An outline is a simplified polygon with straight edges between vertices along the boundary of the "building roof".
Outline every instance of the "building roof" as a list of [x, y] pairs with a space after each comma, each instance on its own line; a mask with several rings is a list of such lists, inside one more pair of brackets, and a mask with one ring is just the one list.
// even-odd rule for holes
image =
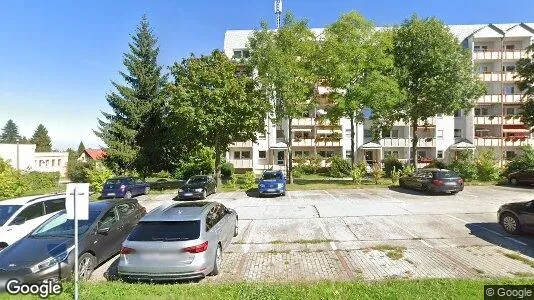
[[104, 159], [107, 155], [107, 153], [105, 150], [101, 149], [85, 149], [84, 152], [88, 156], [92, 159], [95, 160], [100, 160]]

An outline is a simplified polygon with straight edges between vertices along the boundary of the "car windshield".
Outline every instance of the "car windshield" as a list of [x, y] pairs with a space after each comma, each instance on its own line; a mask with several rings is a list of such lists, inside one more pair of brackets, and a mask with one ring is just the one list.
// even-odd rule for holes
[[189, 184], [202, 183], [206, 181], [207, 179], [207, 177], [203, 176], [193, 176], [195, 177], [191, 177], [187, 182]]
[[118, 187], [123, 184], [126, 184], [127, 182], [127, 180], [125, 179], [110, 179], [106, 181], [105, 186], [107, 188], [113, 188]]
[[195, 220], [193, 221], [168, 221], [163, 222], [155, 221], [140, 222], [133, 230], [130, 234], [128, 238], [129, 241], [185, 241], [198, 239], [200, 235], [200, 220]]
[[452, 171], [439, 171], [441, 172], [436, 172], [436, 178], [459, 178], [460, 176], [456, 173]]
[[[69, 237], [74, 235], [74, 220], [67, 218], [67, 213], [63, 211], [38, 227], [29, 237], [36, 238], [59, 237]], [[90, 210], [88, 220], [78, 220], [78, 234], [80, 235], [86, 232], [91, 226], [93, 224], [100, 213], [100, 211], [96, 210]]]
[[266, 180], [277, 179], [282, 179], [282, 175], [279, 173], [268, 172], [263, 174], [262, 179]]
[[23, 206], [21, 205], [0, 205], [0, 226], [3, 226], [8, 219], [21, 207]]

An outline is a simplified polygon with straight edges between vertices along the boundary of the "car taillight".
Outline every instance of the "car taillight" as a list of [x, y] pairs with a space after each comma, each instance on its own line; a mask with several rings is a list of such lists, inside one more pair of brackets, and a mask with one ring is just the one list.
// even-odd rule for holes
[[443, 180], [437, 179], [436, 179], [432, 181], [433, 183], [434, 184], [438, 186], [441, 186], [443, 184]]
[[120, 188], [122, 190], [126, 189], [126, 186], [125, 185], [121, 185]]
[[461, 177], [459, 180], [458, 178], [458, 183], [461, 184], [463, 184], [464, 181]]
[[120, 254], [131, 254], [135, 252], [135, 250], [131, 248], [122, 246], [120, 250]]
[[185, 252], [194, 253], [200, 253], [206, 251], [208, 248], [208, 241], [205, 241], [205, 242], [199, 245], [194, 246], [185, 248], [184, 249]]

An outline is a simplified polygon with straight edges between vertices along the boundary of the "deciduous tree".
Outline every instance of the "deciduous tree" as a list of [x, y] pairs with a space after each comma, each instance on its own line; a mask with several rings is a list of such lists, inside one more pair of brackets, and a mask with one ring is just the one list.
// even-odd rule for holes
[[519, 60], [516, 65], [517, 75], [517, 85], [524, 95], [521, 116], [521, 121], [526, 124], [530, 127], [534, 127], [534, 43], [527, 48], [527, 57]]

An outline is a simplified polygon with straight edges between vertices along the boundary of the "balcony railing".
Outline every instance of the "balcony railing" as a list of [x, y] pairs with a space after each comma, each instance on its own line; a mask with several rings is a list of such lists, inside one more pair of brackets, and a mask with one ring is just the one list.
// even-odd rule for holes
[[292, 125], [295, 126], [315, 126], [316, 123], [314, 118], [301, 118], [297, 119], [293, 119], [292, 121]]
[[474, 145], [478, 147], [481, 146], [500, 146], [501, 144], [501, 140], [500, 138], [490, 137], [475, 137], [474, 141]]
[[511, 115], [509, 115], [504, 117], [504, 124], [507, 125], [523, 125], [523, 123], [521, 121], [519, 116]]
[[[398, 121], [394, 122], [393, 126], [409, 126], [412, 124], [407, 124], [406, 122], [402, 121]], [[433, 117], [427, 119], [427, 124], [430, 125], [435, 125], [435, 118]], [[419, 121], [418, 124], [420, 126], [424, 126], [425, 124], [425, 122], [423, 121]]]
[[[379, 143], [384, 147], [411, 147], [412, 145], [412, 139], [410, 138], [384, 138], [379, 141]], [[427, 137], [420, 137], [418, 141], [417, 147], [435, 147], [435, 138]]]
[[240, 169], [244, 169], [253, 168], [253, 160], [251, 159], [229, 159], [228, 162], [232, 164], [233, 164], [234, 168]]
[[248, 148], [253, 147], [253, 142], [251, 141], [248, 141], [244, 142], [237, 142], [231, 145], [230, 146], [230, 147], [235, 148]]
[[[500, 94], [492, 94], [488, 95], [485, 95], [478, 99], [477, 103], [497, 103], [495, 104], [501, 103], [501, 98], [502, 98]], [[505, 95], [504, 96], [504, 103], [520, 103], [522, 98], [521, 94], [509, 94]]]
[[503, 145], [507, 147], [522, 146], [530, 144], [530, 139], [526, 136], [524, 137], [507, 137], [503, 138], [493, 137], [475, 137], [474, 141], [474, 145], [478, 147], [482, 146], [489, 147], [495, 147]]
[[475, 116], [474, 119], [474, 124], [479, 125], [500, 125], [502, 122], [502, 118], [499, 116]]
[[473, 58], [477, 60], [497, 60], [503, 58], [505, 59], [516, 60], [523, 58], [526, 56], [526, 52], [524, 49], [512, 50], [507, 50], [502, 52], [498, 50], [492, 49], [487, 49], [489, 50], [481, 51], [475, 51], [473, 54]]
[[520, 103], [522, 101], [522, 97], [524, 97], [520, 94], [512, 94], [510, 95], [504, 95], [504, 102], [507, 103]]
[[494, 60], [501, 59], [501, 53], [500, 51], [492, 50], [488, 50], [484, 51], [475, 51], [473, 54], [473, 58], [477, 60]]

